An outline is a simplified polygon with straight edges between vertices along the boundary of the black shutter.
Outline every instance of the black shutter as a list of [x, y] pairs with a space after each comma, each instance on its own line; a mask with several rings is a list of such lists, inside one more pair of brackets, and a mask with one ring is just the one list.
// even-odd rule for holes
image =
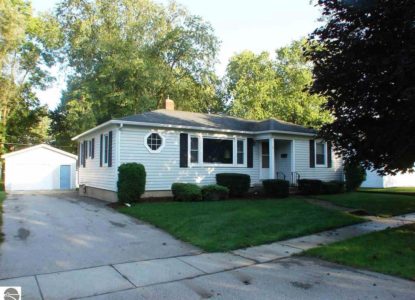
[[95, 146], [95, 140], [93, 137], [91, 143], [91, 149], [92, 147], [91, 152], [91, 156], [92, 160], [94, 158]]
[[77, 152], [78, 156], [76, 164], [76, 165], [78, 169], [80, 165], [81, 153], [81, 148], [82, 144], [80, 143], [78, 143], [77, 146]]
[[253, 150], [254, 142], [253, 138], [248, 138], [247, 141], [247, 167], [249, 168], [253, 168]]
[[310, 151], [310, 158], [309, 156], [310, 162], [310, 168], [314, 168], [315, 166], [315, 140], [310, 140], [309, 143], [310, 149], [309, 153]]
[[332, 167], [332, 147], [330, 142], [327, 142], [327, 167], [330, 168]]
[[181, 133], [180, 136], [180, 167], [183, 168], [187, 168], [188, 166], [188, 134], [184, 133]]
[[103, 163], [103, 134], [101, 134], [100, 137], [100, 167], [102, 167]]
[[109, 138], [108, 147], [108, 167], [112, 167], [112, 131], [109, 131], [109, 136], [108, 140]]
[[88, 148], [87, 147], [87, 141], [84, 141], [83, 144], [83, 167], [86, 167], [86, 160]]

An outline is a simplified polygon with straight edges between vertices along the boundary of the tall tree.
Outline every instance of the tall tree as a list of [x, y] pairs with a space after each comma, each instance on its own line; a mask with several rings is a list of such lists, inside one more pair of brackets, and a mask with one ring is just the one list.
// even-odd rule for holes
[[329, 113], [321, 109], [321, 105], [325, 102], [325, 98], [317, 95], [310, 95], [307, 89], [312, 83], [311, 65], [304, 56], [303, 49], [306, 45], [304, 40], [294, 42], [288, 46], [278, 49], [274, 60], [266, 51], [258, 55], [249, 51], [245, 51], [232, 57], [228, 65], [225, 78], [226, 96], [229, 103], [229, 111], [231, 115], [253, 119], [262, 119], [274, 117], [301, 125], [317, 128], [331, 120]]
[[329, 98], [326, 107], [335, 115], [335, 121], [323, 127], [321, 134], [325, 138], [332, 141], [344, 158], [353, 163], [362, 162], [368, 168], [377, 168], [379, 172], [392, 174], [413, 168], [415, 160], [415, 140], [413, 136], [415, 129], [415, 25], [415, 3], [411, 0], [357, 0], [351, 1], [319, 0], [318, 5], [322, 7], [327, 24], [315, 30], [309, 39], [315, 43], [309, 54], [314, 64], [314, 74], [315, 80], [311, 92]]
[[[54, 113], [53, 127], [59, 128], [63, 126], [57, 122], [65, 121], [66, 116], [74, 115], [80, 107], [87, 107], [94, 114], [89, 120], [93, 123], [100, 123], [111, 118], [161, 108], [166, 97], [174, 99], [179, 109], [204, 112], [222, 110], [222, 104], [216, 93], [217, 79], [213, 69], [219, 44], [210, 25], [198, 17], [190, 14], [180, 6], [174, 3], [163, 6], [149, 0], [95, 0], [91, 1], [65, 0], [59, 4], [57, 13], [65, 39], [64, 53], [71, 72], [67, 90], [59, 108]], [[67, 126], [74, 126], [68, 133], [72, 134], [83, 128], [70, 122]], [[76, 105], [72, 101], [83, 102]]]
[[0, 121], [0, 155], [4, 150], [4, 146], [13, 143], [28, 143], [42, 141], [45, 137], [46, 131], [40, 129], [45, 127], [44, 122], [46, 115], [46, 108], [41, 106], [33, 91], [37, 88], [44, 89], [52, 79], [46, 69], [54, 64], [55, 59], [52, 53], [59, 45], [59, 33], [56, 21], [49, 14], [36, 17], [32, 15], [30, 3], [22, 0], [2, 0], [0, 4], [0, 91]]

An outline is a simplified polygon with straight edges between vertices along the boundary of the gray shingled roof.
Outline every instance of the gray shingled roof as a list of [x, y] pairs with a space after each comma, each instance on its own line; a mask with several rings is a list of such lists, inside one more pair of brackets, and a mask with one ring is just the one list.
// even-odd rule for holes
[[202, 127], [212, 129], [229, 130], [255, 132], [272, 130], [275, 131], [285, 131], [292, 132], [314, 134], [315, 130], [301, 126], [275, 119], [269, 119], [261, 121], [248, 120], [222, 115], [197, 113], [184, 111], [159, 109], [154, 111], [128, 116], [117, 120], [145, 123], [150, 123], [177, 126], [183, 126]]

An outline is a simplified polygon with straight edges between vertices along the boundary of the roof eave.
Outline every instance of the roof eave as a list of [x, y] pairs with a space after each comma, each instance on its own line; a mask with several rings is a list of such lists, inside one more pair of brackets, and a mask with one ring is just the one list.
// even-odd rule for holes
[[110, 120], [108, 121], [103, 123], [84, 132], [76, 136], [71, 139], [73, 141], [75, 141], [82, 137], [91, 133], [106, 126], [113, 124], [118, 124], [123, 123], [123, 121], [117, 120]]
[[174, 125], [170, 124], [156, 123], [143, 122], [120, 120], [110, 120], [105, 122], [72, 138], [72, 141], [75, 141], [84, 136], [109, 125], [115, 124], [130, 125], [135, 126], [150, 127], [154, 127], [168, 129], [174, 129], [199, 130], [211, 132], [232, 133], [251, 135], [263, 134], [270, 133], [289, 134], [305, 136], [315, 136], [317, 133], [309, 133], [293, 131], [276, 130], [254, 131], [247, 131], [227, 129], [214, 128], [199, 126]]
[[234, 133], [253, 135], [268, 133], [277, 133], [290, 134], [310, 136], [315, 136], [317, 133], [308, 133], [293, 131], [272, 130], [260, 131], [246, 131], [214, 128], [199, 126], [174, 125], [169, 124], [155, 123], [141, 122], [131, 121], [127, 121], [117, 120], [124, 125], [132, 125], [137, 126], [154, 127], [172, 129], [177, 129], [200, 130], [213, 132]]
[[71, 153], [65, 151], [51, 146], [47, 144], [41, 144], [37, 145], [29, 147], [16, 151], [12, 152], [2, 155], [3, 160], [4, 159], [13, 156], [21, 154], [28, 151], [40, 148], [45, 148], [52, 151], [56, 152], [69, 157], [76, 159], [78, 158], [77, 155], [75, 155]]

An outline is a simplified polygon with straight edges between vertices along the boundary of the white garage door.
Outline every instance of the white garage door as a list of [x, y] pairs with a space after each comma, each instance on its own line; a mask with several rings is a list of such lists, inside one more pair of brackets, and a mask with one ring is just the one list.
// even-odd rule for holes
[[44, 190], [53, 189], [54, 183], [53, 173], [54, 174], [53, 166], [46, 164], [35, 164], [37, 163], [29, 164], [19, 165], [14, 165], [13, 169], [8, 175], [12, 177], [10, 181], [12, 186], [11, 185], [11, 190]]

